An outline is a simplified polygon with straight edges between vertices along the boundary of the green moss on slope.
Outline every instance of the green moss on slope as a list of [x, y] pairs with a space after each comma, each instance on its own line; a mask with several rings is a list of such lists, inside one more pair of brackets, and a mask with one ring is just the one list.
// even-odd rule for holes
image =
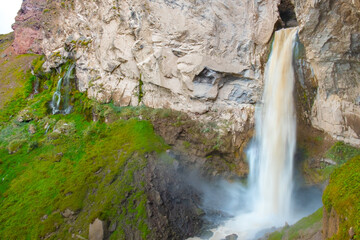
[[29, 77], [27, 73], [30, 68], [32, 60], [37, 58], [40, 56], [33, 54], [14, 55], [11, 45], [13, 41], [13, 33], [4, 35], [0, 35], [0, 77], [0, 109], [12, 98], [18, 93], [22, 91], [24, 84]]
[[332, 237], [332, 239], [349, 239], [348, 230], [353, 227], [355, 234], [354, 239], [360, 239], [360, 203], [359, 199], [360, 193], [360, 154], [359, 154], [346, 163], [341, 167], [335, 170], [331, 175], [329, 184], [324, 192], [323, 201], [325, 209], [329, 212], [333, 208], [339, 216], [340, 220], [339, 230], [337, 234]]
[[[152, 125], [147, 121], [141, 121], [137, 119], [123, 120], [115, 120], [110, 124], [86, 121], [96, 104], [77, 91], [71, 91], [74, 107], [70, 115], [48, 115], [48, 105], [58, 80], [66, 69], [65, 65], [61, 74], [52, 73], [44, 74], [40, 72], [41, 62], [37, 61], [33, 63], [35, 71], [39, 71], [40, 94], [32, 94], [33, 80], [31, 73], [27, 78], [27, 86], [10, 102], [0, 112], [0, 239], [38, 239], [44, 237], [51, 239], [70, 239], [74, 233], [87, 239], [89, 224], [98, 218], [117, 226], [111, 235], [111, 239], [124, 239], [127, 231], [137, 232], [145, 240], [150, 232], [147, 226], [146, 206], [147, 198], [144, 192], [144, 179], [142, 171], [148, 162], [144, 155], [148, 152], [163, 152], [167, 147], [161, 138], [155, 135]], [[19, 122], [19, 117], [27, 120]], [[69, 216], [64, 212], [71, 212]]]

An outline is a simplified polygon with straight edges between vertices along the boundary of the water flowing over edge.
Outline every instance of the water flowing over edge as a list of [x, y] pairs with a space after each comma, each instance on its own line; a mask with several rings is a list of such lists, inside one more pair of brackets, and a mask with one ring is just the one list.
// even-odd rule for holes
[[292, 191], [293, 165], [293, 161], [296, 143], [296, 120], [293, 97], [294, 83], [293, 54], [293, 49], [297, 32], [296, 28], [278, 30], [275, 35], [271, 53], [265, 72], [265, 81], [262, 101], [257, 105], [255, 114], [256, 124], [256, 134], [248, 150], [248, 156], [250, 168], [248, 187], [245, 191], [247, 205], [246, 209], [242, 209], [234, 213], [235, 217], [228, 221], [218, 228], [212, 230], [214, 234], [210, 240], [224, 239], [226, 235], [237, 234], [240, 240], [253, 239], [263, 230], [282, 226], [286, 223], [292, 223], [297, 220], [292, 216], [291, 195]]
[[[52, 100], [50, 104], [50, 106], [52, 110], [52, 114], [56, 114], [60, 113], [65, 114], [69, 114], [71, 111], [72, 107], [69, 103], [70, 93], [71, 89], [70, 88], [70, 80], [72, 72], [75, 66], [75, 64], [71, 64], [73, 65], [70, 65], [67, 71], [63, 77], [59, 79], [55, 93], [53, 95]], [[60, 108], [62, 97], [63, 95], [63, 102], [62, 111]], [[62, 95], [61, 91], [63, 87], [63, 89], [64, 94]]]

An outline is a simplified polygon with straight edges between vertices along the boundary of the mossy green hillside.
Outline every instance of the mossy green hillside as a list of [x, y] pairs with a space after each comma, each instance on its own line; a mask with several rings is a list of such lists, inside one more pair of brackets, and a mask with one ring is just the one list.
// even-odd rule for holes
[[[134, 175], [140, 173], [146, 164], [145, 152], [162, 151], [166, 148], [161, 139], [154, 134], [152, 127], [148, 122], [134, 119], [127, 121], [121, 120], [108, 125], [101, 123], [88, 123], [75, 113], [61, 120], [62, 124], [73, 125], [74, 129], [69, 134], [63, 133], [56, 137], [45, 134], [44, 130], [39, 125], [39, 133], [35, 136], [29, 136], [16, 153], [10, 155], [6, 148], [1, 148], [0, 155], [2, 160], [0, 177], [4, 180], [1, 185], [1, 197], [0, 236], [5, 239], [39, 238], [53, 232], [53, 239], [66, 238], [70, 237], [69, 228], [79, 231], [86, 237], [89, 224], [97, 217], [107, 221], [116, 222], [120, 226], [126, 226], [139, 229], [145, 239], [149, 231], [146, 225], [146, 214], [145, 210], [146, 196], [141, 182], [134, 181]], [[77, 213], [77, 217], [74, 223], [65, 225], [66, 219], [60, 214], [67, 209]], [[117, 239], [125, 239], [124, 232], [121, 227], [114, 233]], [[30, 123], [19, 126], [19, 132], [27, 131], [27, 127]], [[30, 142], [37, 142], [39, 146], [34, 149], [30, 148]], [[46, 215], [46, 219], [41, 220]]]
[[[0, 110], [0, 127], [7, 125], [9, 121], [15, 120], [25, 114], [26, 116], [25, 121], [42, 119], [43, 118], [50, 113], [50, 106], [49, 104], [56, 89], [58, 80], [64, 75], [72, 62], [65, 63], [60, 69], [60, 73], [54, 70], [48, 73], [44, 73], [41, 71], [41, 67], [44, 62], [43, 56], [39, 56], [32, 61], [33, 74], [29, 69], [25, 74], [26, 81], [21, 91], [16, 92], [15, 96], [4, 104], [4, 108]], [[72, 93], [72, 103], [80, 99], [80, 104], [85, 105], [84, 101], [89, 101], [83, 93], [79, 93], [75, 88]], [[77, 111], [83, 111], [80, 106]], [[38, 93], [35, 95], [35, 86]]]
[[[54, 72], [45, 75], [36, 69], [40, 82], [40, 94], [33, 94], [30, 86], [34, 87], [32, 76], [28, 77], [28, 86], [11, 102], [7, 103], [4, 109], [0, 110], [0, 212], [0, 239], [37, 239], [43, 237], [54, 239], [69, 239], [74, 233], [87, 239], [89, 225], [95, 218], [99, 218], [110, 224], [117, 225], [110, 239], [125, 239], [126, 232], [137, 232], [145, 240], [150, 232], [147, 226], [146, 206], [147, 198], [144, 192], [144, 178], [142, 172], [148, 162], [144, 155], [148, 152], [162, 152], [167, 148], [162, 139], [154, 134], [152, 125], [148, 122], [133, 118], [128, 120], [115, 119], [109, 124], [87, 121], [97, 104], [85, 97], [85, 95], [74, 90], [72, 94], [74, 109], [70, 115], [48, 115], [48, 105], [58, 80], [67, 68], [65, 64], [59, 76]], [[26, 109], [27, 116], [25, 121], [18, 121]], [[71, 216], [65, 216], [64, 211], [70, 211]], [[34, 62], [35, 68], [42, 63]]]
[[353, 239], [360, 239], [360, 203], [359, 199], [360, 193], [360, 154], [358, 154], [340, 168], [336, 169], [331, 175], [329, 183], [323, 194], [323, 201], [325, 210], [329, 212], [334, 209], [340, 219], [339, 230], [337, 234], [332, 237], [332, 239], [349, 239], [349, 234], [348, 232], [351, 227], [354, 229], [355, 235]]
[[[38, 58], [38, 55], [32, 54], [27, 54], [19, 55], [15, 56], [14, 54], [8, 55], [12, 52], [4, 54], [1, 48], [4, 44], [0, 44], [0, 76], [1, 76], [0, 81], [0, 108], [4, 107], [4, 103], [8, 101], [14, 97], [18, 93], [22, 91], [22, 88], [29, 77], [28, 73], [29, 73], [32, 59]], [[6, 55], [6, 57], [2, 56]]]

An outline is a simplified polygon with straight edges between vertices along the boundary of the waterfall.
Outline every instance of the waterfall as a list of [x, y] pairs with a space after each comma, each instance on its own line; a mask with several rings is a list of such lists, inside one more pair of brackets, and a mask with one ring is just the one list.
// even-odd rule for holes
[[[70, 65], [67, 71], [62, 78], [59, 79], [55, 93], [53, 95], [50, 105], [52, 109], [52, 113], [55, 114], [61, 113], [63, 114], [67, 114], [71, 112], [72, 107], [70, 104], [70, 96], [71, 86], [70, 81], [72, 72], [75, 66], [75, 64], [71, 64], [73, 65]], [[62, 88], [63, 90], [63, 96], [62, 93]], [[61, 105], [62, 102], [62, 107]]]
[[256, 123], [256, 134], [248, 150], [248, 156], [250, 168], [248, 189], [246, 198], [250, 205], [249, 209], [235, 212], [235, 217], [218, 228], [213, 230], [214, 235], [209, 239], [223, 239], [227, 235], [235, 233], [239, 236], [239, 239], [254, 239], [259, 232], [270, 228], [283, 226], [287, 222], [291, 223], [295, 220], [291, 213], [291, 205], [293, 161], [296, 142], [296, 121], [293, 97], [294, 82], [293, 57], [293, 50], [297, 29], [291, 28], [289, 29], [283, 29], [276, 32], [270, 57], [265, 70], [265, 79], [264, 90], [262, 100], [257, 106], [255, 115]]
[[293, 44], [297, 29], [285, 29], [276, 32], [271, 55], [266, 68], [264, 92], [262, 102], [256, 114], [256, 139], [250, 147], [250, 152], [258, 154], [249, 155], [251, 172], [250, 181], [251, 187], [255, 189], [257, 209], [265, 215], [270, 215], [284, 221], [290, 216], [290, 208], [292, 185], [293, 158], [295, 151], [296, 135], [296, 120], [293, 100], [294, 72], [292, 64], [293, 60]]

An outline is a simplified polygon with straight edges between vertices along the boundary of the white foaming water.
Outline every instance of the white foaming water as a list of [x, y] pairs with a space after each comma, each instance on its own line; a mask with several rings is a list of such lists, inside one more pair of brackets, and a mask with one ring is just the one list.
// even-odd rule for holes
[[[52, 109], [52, 113], [55, 114], [61, 113], [65, 114], [69, 114], [72, 108], [69, 103], [70, 98], [70, 80], [72, 72], [75, 66], [75, 64], [71, 64], [64, 76], [60, 79], [59, 79], [55, 93], [53, 95], [52, 100], [50, 104], [50, 106]], [[61, 90], [63, 86], [63, 93], [64, 91], [62, 109], [61, 111], [60, 108], [62, 97]]]
[[255, 116], [256, 120], [256, 135], [249, 149], [248, 155], [250, 167], [249, 180], [249, 187], [247, 191], [247, 198], [250, 202], [250, 206], [247, 212], [238, 212], [235, 217], [216, 229], [213, 230], [214, 234], [210, 239], [214, 240], [223, 239], [230, 234], [237, 234], [240, 240], [246, 240], [255, 238], [256, 234], [261, 231], [274, 227], [284, 226], [285, 222], [291, 223], [296, 220], [291, 213], [291, 202], [293, 167], [293, 160], [296, 142], [296, 121], [293, 98], [294, 78], [294, 72], [292, 64], [293, 60], [293, 49], [297, 28], [277, 30], [273, 43], [271, 55], [266, 67], [265, 76], [265, 83], [262, 103], [258, 105]]

